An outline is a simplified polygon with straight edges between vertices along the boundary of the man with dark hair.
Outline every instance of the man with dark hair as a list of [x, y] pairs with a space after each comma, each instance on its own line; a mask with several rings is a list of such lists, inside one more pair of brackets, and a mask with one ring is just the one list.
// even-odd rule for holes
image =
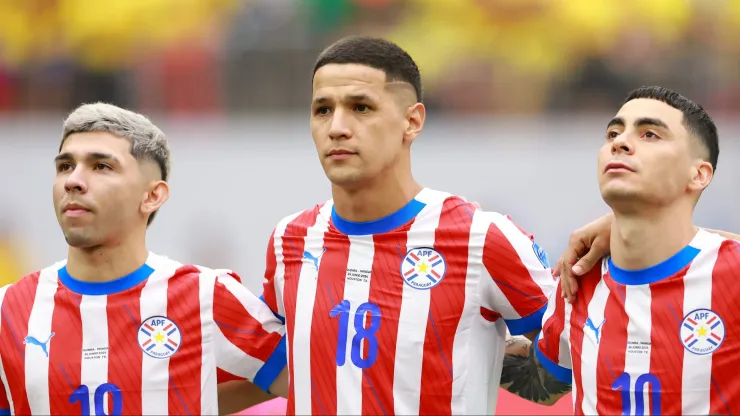
[[520, 346], [522, 354], [506, 356], [502, 380], [513, 393], [529, 399], [533, 389], [553, 401], [563, 395], [547, 391], [545, 384], [550, 376], [564, 383], [574, 383], [575, 414], [644, 414], [648, 408], [651, 414], [731, 414], [739, 412], [740, 386], [734, 373], [740, 364], [740, 310], [736, 305], [740, 288], [735, 282], [740, 262], [740, 243], [692, 226], [693, 210], [701, 194], [712, 181], [719, 153], [717, 130], [711, 118], [698, 104], [670, 90], [659, 87], [643, 87], [632, 92], [616, 116], [607, 125], [605, 141], [598, 156], [598, 178], [602, 197], [613, 211], [610, 234], [611, 255], [582, 279], [578, 299], [569, 304], [556, 292], [550, 300], [537, 341], [527, 349], [528, 340], [518, 337], [509, 341]]

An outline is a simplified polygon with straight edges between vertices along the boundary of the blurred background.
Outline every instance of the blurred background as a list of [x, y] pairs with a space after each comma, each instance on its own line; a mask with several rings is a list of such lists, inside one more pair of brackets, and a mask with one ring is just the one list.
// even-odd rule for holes
[[[168, 134], [173, 150], [172, 198], [151, 227], [149, 244], [153, 251], [207, 266], [239, 270], [247, 286], [260, 293], [265, 247], [274, 224], [282, 217], [330, 198], [330, 189], [314, 153], [308, 125], [312, 65], [318, 53], [336, 39], [351, 34], [379, 35], [397, 42], [413, 56], [422, 70], [429, 112], [426, 130], [414, 147], [414, 168], [418, 179], [427, 186], [456, 193], [480, 202], [486, 209], [506, 213], [535, 234], [554, 260], [564, 248], [569, 232], [608, 211], [599, 196], [595, 178], [596, 152], [603, 142], [604, 127], [630, 89], [651, 83], [673, 88], [707, 107], [719, 126], [723, 146], [717, 176], [699, 204], [695, 221], [700, 225], [740, 232], [737, 185], [740, 124], [740, 0], [108, 0], [0, 0], [0, 165], [5, 193], [0, 202], [0, 278], [3, 284], [66, 256], [66, 248], [51, 207], [52, 160], [58, 148], [63, 117], [82, 103], [104, 101], [145, 113]], [[515, 401], [508, 412], [531, 412]]]

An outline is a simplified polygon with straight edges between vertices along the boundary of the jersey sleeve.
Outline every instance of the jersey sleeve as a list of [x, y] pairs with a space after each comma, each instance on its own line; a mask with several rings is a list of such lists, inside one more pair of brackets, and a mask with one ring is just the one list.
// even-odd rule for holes
[[547, 305], [547, 300], [555, 285], [549, 266], [547, 254], [534, 240], [532, 236], [521, 229], [506, 216], [494, 213], [485, 213], [487, 226], [482, 252], [482, 306], [489, 308], [502, 317], [512, 335], [522, 335], [540, 328]]
[[272, 311], [281, 322], [285, 323], [282, 299], [279, 287], [276, 283], [278, 273], [277, 262], [277, 251], [275, 245], [275, 230], [273, 230], [267, 246], [266, 255], [266, 265], [263, 284], [263, 293], [260, 298]]
[[558, 284], [557, 290], [552, 293], [548, 303], [547, 308], [543, 317], [542, 330], [536, 339], [535, 353], [542, 366], [558, 380], [565, 383], [572, 383], [572, 361], [570, 349], [569, 325], [566, 325], [566, 309], [570, 309], [570, 307], [561, 296], [557, 296], [560, 292], [560, 285]]
[[269, 388], [286, 365], [287, 357], [285, 342], [285, 327], [265, 303], [239, 282], [236, 274], [220, 274], [215, 282], [213, 314], [214, 320], [219, 329], [215, 334], [216, 354], [216, 363], [218, 368], [235, 376], [247, 379], [269, 393]]

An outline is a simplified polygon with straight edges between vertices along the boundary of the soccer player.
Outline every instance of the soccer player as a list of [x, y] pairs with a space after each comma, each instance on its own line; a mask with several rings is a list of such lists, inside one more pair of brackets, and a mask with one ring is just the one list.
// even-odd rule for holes
[[[56, 177], [53, 188], [54, 209], [68, 246], [68, 258], [0, 289], [1, 320], [0, 329], [0, 409], [9, 414], [119, 415], [124, 414], [218, 414], [217, 371], [251, 380], [263, 389], [285, 384], [275, 380], [285, 366], [284, 327], [262, 301], [245, 288], [233, 272], [212, 270], [179, 262], [148, 252], [145, 241], [147, 227], [169, 196], [167, 180], [170, 168], [170, 152], [164, 133], [143, 116], [105, 103], [79, 106], [65, 121], [59, 153], [55, 159]], [[252, 390], [245, 394], [259, 402], [272, 396]], [[275, 388], [272, 393], [288, 395]]]
[[263, 300], [286, 321], [290, 379], [288, 414], [492, 414], [495, 410], [507, 328], [513, 335], [537, 334], [549, 295], [554, 286], [545, 253], [531, 237], [503, 215], [481, 211], [460, 197], [420, 186], [413, 178], [410, 165], [411, 146], [424, 127], [425, 115], [420, 74], [412, 58], [395, 44], [376, 38], [350, 37], [333, 44], [320, 54], [314, 70], [310, 126], [320, 162], [332, 184], [333, 199], [279, 221], [268, 244]]
[[[610, 237], [611, 256], [582, 278], [578, 297], [572, 305], [556, 293], [549, 303], [542, 331], [535, 345], [519, 357], [508, 356], [502, 379], [520, 387], [511, 391], [523, 397], [521, 385], [538, 391], [552, 401], [560, 395], [547, 391], [546, 384], [556, 380], [574, 383], [575, 414], [731, 414], [739, 412], [740, 386], [733, 371], [740, 365], [740, 311], [735, 304], [740, 292], [735, 282], [740, 262], [740, 243], [694, 227], [692, 223], [693, 210], [702, 192], [712, 180], [719, 153], [717, 130], [711, 118], [699, 105], [673, 91], [658, 87], [643, 87], [632, 92], [616, 116], [608, 123], [605, 143], [599, 154], [598, 173], [601, 194], [614, 213]], [[520, 338], [510, 342], [524, 344], [528, 342]]]

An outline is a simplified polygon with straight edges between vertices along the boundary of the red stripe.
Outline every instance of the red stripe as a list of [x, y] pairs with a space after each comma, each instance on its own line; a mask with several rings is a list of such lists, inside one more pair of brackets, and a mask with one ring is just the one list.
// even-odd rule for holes
[[172, 326], [172, 324], [168, 324], [163, 330], [164, 332], [168, 332], [169, 330]]
[[[650, 285], [651, 297], [651, 339], [650, 372], [660, 377], [661, 413], [666, 414], [682, 414], [682, 372], [675, 370], [683, 368], [683, 359], [685, 350], [680, 339], [680, 323], [683, 318], [684, 278], [688, 267], [668, 281], [660, 281]], [[652, 403], [645, 402], [645, 409], [651, 409]], [[671, 374], [674, 376], [662, 376]], [[650, 386], [651, 390], [656, 386]]]
[[263, 285], [263, 298], [266, 304], [271, 308], [274, 313], [279, 313], [277, 302], [277, 295], [275, 285], [275, 275], [277, 263], [274, 244], [274, 229], [268, 243], [266, 253], [266, 267], [264, 276], [265, 278]]
[[201, 283], [199, 270], [193, 266], [184, 266], [177, 270], [168, 282], [167, 299], [167, 317], [173, 321], [179, 328], [182, 340], [180, 348], [169, 360], [169, 370], [170, 380], [168, 391], [169, 414], [199, 414], [201, 410], [202, 345], [201, 322], [199, 314], [192, 313], [200, 310], [199, 287]]
[[[118, 386], [124, 394], [123, 407], [123, 414], [142, 414], [142, 372], [143, 352], [137, 343], [137, 329], [141, 323], [140, 308], [140, 298], [144, 283], [124, 292], [108, 296], [106, 309], [108, 318], [108, 338], [109, 342], [108, 381]], [[109, 404], [108, 409], [113, 409], [112, 396], [108, 395]]]
[[691, 324], [695, 326], [696, 324], [697, 326], [697, 322], [690, 318], [687, 318], [687, 321], [691, 323]]
[[[364, 375], [362, 383], [362, 414], [393, 414], [395, 405], [393, 391], [393, 384], [399, 321], [404, 283], [400, 273], [403, 256], [407, 251], [407, 232], [413, 221], [395, 232], [379, 234], [373, 236], [375, 251], [373, 260], [368, 301], [379, 306], [382, 316], [382, 323], [377, 333], [378, 347], [379, 352], [375, 364], [364, 371]], [[365, 352], [369, 345], [364, 344]]]
[[718, 341], [720, 341], [723, 339], [721, 338], [715, 334], [713, 333], [709, 334], [715, 339]]
[[[339, 317], [330, 317], [331, 310], [344, 299], [345, 278], [350, 247], [349, 239], [345, 236], [327, 232], [324, 236], [324, 245], [326, 251], [322, 256], [318, 276], [310, 332], [310, 355], [312, 391], [312, 414], [337, 414], [337, 383], [336, 368], [337, 342], [339, 330]], [[344, 365], [353, 365], [350, 358], [350, 351], [346, 351], [346, 361]], [[353, 320], [351, 315], [348, 323], [352, 325]]]
[[467, 278], [468, 254], [472, 217], [468, 212], [474, 212], [475, 208], [470, 204], [461, 203], [461, 199], [456, 197], [447, 199], [444, 203], [435, 237], [434, 247], [445, 258], [447, 270], [443, 281], [430, 290], [430, 308], [425, 337], [419, 414], [426, 415], [451, 414], [453, 371], [453, 345], [459, 322], [462, 316], [465, 298], [465, 290]]
[[[538, 346], [539, 350], [542, 354], [553, 362], [562, 366], [560, 359], [561, 335], [564, 330], [565, 324], [565, 300], [560, 296], [554, 296], [555, 305], [553, 313], [544, 323]], [[555, 293], [559, 294], [561, 287], [559, 282]], [[578, 296], [584, 296], [582, 289]], [[596, 277], [589, 277], [592, 279], [596, 279]]]
[[52, 331], [55, 335], [50, 345], [64, 346], [61, 348], [49, 348], [49, 378], [50, 410], [52, 415], [59, 415], [80, 414], [81, 408], [79, 402], [70, 403], [69, 397], [81, 383], [81, 360], [82, 340], [83, 336], [79, 303], [82, 297], [73, 293], [60, 283], [54, 296], [54, 308], [52, 318]]
[[486, 320], [490, 322], [494, 322], [498, 320], [501, 316], [500, 314], [492, 310], [488, 309], [484, 307], [480, 307], [480, 313], [482, 317]]
[[621, 391], [611, 389], [614, 380], [624, 372], [627, 343], [627, 327], [629, 320], [625, 310], [626, 287], [618, 284], [608, 275], [604, 280], [610, 291], [604, 313], [604, 317], [608, 323], [602, 327], [601, 340], [609, 340], [609, 345], [624, 345], [624, 348], [599, 348], [597, 363], [597, 414], [612, 414], [622, 412], [622, 402]]
[[416, 271], [415, 270], [414, 268], [411, 269], [409, 269], [404, 275], [404, 276], [408, 276]]
[[714, 316], [708, 321], [707, 320], [707, 324], [710, 325], [711, 325], [711, 323], [715, 321], [717, 318], [718, 317]]
[[28, 331], [28, 321], [36, 294], [40, 273], [37, 272], [8, 287], [2, 306], [2, 322], [0, 330], [0, 345], [2, 349], [2, 359], [3, 369], [6, 375], [14, 407], [14, 414], [31, 414], [30, 408], [25, 389], [25, 345], [23, 341]]
[[740, 404], [737, 399], [740, 395], [740, 384], [737, 380], [738, 354], [740, 346], [740, 309], [737, 305], [737, 270], [740, 270], [740, 244], [726, 239], [721, 245], [712, 275], [712, 297], [711, 308], [724, 321], [725, 333], [724, 343], [712, 355], [712, 383], [710, 387], [710, 414], [740, 414]]
[[151, 332], [155, 329], [148, 324], [144, 324], [143, 326], [149, 331]]
[[419, 257], [417, 257], [413, 252], [408, 254], [413, 258], [414, 258], [415, 261], [419, 261]]
[[[314, 210], [305, 211], [288, 224], [282, 239], [282, 247], [283, 261], [285, 266], [284, 277], [283, 300], [285, 311], [286, 326], [288, 345], [288, 365], [290, 374], [294, 374], [293, 357], [293, 337], [295, 326], [295, 320], [297, 292], [303, 253], [306, 233], [309, 227], [314, 225], [319, 212], [320, 207], [317, 206]], [[295, 415], [294, 377], [290, 377], [289, 392], [286, 415]]]
[[[580, 280], [580, 287], [578, 295], [575, 302], [572, 307], [570, 318], [570, 341], [572, 361], [572, 367], [573, 381], [577, 387], [574, 405], [574, 414], [579, 415], [583, 415], [583, 404], [582, 357], [585, 323], [588, 316], [588, 306], [592, 299], [597, 285], [602, 280], [600, 263], [584, 276]], [[559, 296], [555, 295], [559, 300], [564, 306], [564, 300]]]

